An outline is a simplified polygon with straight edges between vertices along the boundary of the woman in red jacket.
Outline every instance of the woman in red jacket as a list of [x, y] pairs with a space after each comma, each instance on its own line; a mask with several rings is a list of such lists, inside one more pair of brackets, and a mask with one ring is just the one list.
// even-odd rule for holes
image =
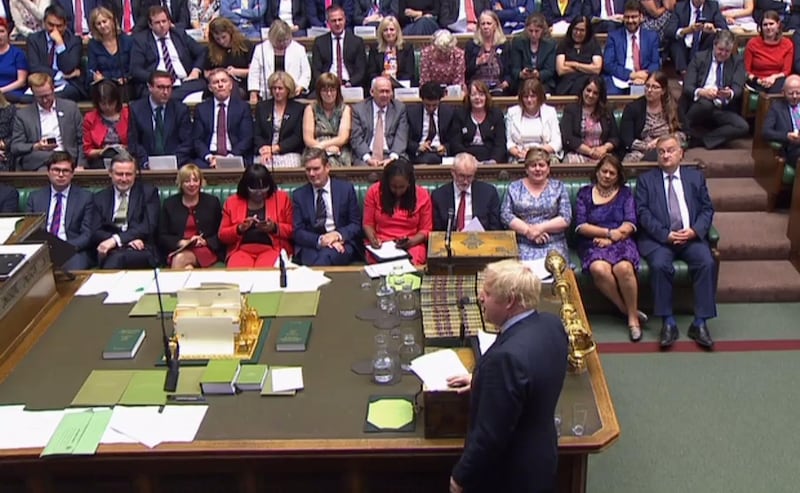
[[84, 115], [83, 126], [83, 147], [89, 168], [104, 169], [103, 158], [112, 158], [120, 148], [127, 148], [128, 142], [128, 134], [129, 114], [127, 106], [123, 106], [120, 87], [114, 82], [110, 80], [102, 80], [95, 84], [92, 90], [92, 100], [94, 109]]
[[747, 43], [744, 54], [744, 62], [746, 74], [746, 84], [751, 90], [776, 94], [782, 92], [783, 84], [786, 77], [791, 74], [794, 57], [794, 46], [791, 40], [783, 36], [781, 21], [778, 13], [770, 10], [764, 13], [760, 28], [760, 36], [753, 38]]
[[293, 213], [291, 200], [286, 192], [278, 189], [269, 170], [261, 164], [254, 164], [245, 170], [238, 184], [237, 193], [226, 200], [219, 232], [219, 240], [228, 247], [226, 262], [229, 268], [273, 267], [281, 250], [285, 249], [288, 255], [292, 255]]

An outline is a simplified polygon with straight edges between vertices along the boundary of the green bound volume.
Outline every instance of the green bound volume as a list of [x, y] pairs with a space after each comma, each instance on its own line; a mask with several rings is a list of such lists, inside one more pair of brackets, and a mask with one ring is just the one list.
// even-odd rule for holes
[[235, 383], [240, 372], [240, 363], [238, 359], [223, 359], [219, 360], [210, 360], [200, 380], [201, 389], [204, 394], [235, 394]]
[[239, 374], [235, 386], [241, 391], [258, 391], [262, 390], [268, 371], [268, 366], [265, 364], [250, 364], [246, 365], [241, 365]]
[[285, 321], [278, 335], [276, 342], [276, 351], [306, 351], [307, 345], [311, 330], [311, 321], [301, 320], [293, 320], [289, 321]]
[[145, 330], [140, 328], [136, 329], [132, 328], [117, 328], [114, 332], [111, 338], [107, 344], [102, 354], [103, 359], [132, 359], [141, 346], [146, 334]]

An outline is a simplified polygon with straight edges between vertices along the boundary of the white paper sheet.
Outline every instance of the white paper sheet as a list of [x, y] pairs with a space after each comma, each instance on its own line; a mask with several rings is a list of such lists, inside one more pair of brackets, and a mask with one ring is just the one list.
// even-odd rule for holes
[[102, 293], [106, 293], [115, 287], [120, 280], [122, 279], [124, 272], [120, 271], [121, 272], [107, 273], [93, 273], [76, 292], [76, 296], [93, 296]]
[[393, 271], [394, 267], [400, 265], [402, 273], [407, 273], [416, 272], [416, 268], [412, 265], [408, 259], [404, 259], [393, 261], [380, 263], [365, 266], [365, 270], [372, 279], [388, 275]]
[[481, 355], [482, 355], [490, 348], [497, 338], [497, 334], [490, 333], [483, 330], [479, 330], [477, 334], [478, 341]]
[[539, 259], [522, 261], [522, 264], [526, 266], [531, 269], [536, 276], [543, 282], [552, 282], [552, 276], [549, 271], [545, 267], [545, 258], [541, 258]]
[[[159, 269], [158, 276], [159, 285], [161, 293], [175, 293], [184, 287], [191, 274], [191, 271], [160, 271]], [[155, 278], [145, 290], [145, 293], [150, 294], [157, 294], [158, 292]]]
[[4, 243], [15, 231], [17, 222], [24, 218], [21, 216], [16, 216], [14, 217], [4, 217], [0, 218], [0, 243]]
[[426, 354], [412, 360], [410, 364], [411, 370], [421, 379], [429, 391], [446, 390], [449, 388], [446, 381], [448, 377], [459, 375], [463, 375], [469, 373], [455, 352], [450, 349], [444, 349]]
[[162, 441], [159, 435], [155, 431], [159, 413], [159, 406], [140, 406], [136, 407], [116, 406], [113, 411], [106, 433], [101, 440], [101, 443], [120, 443], [118, 442], [107, 442], [106, 439], [112, 439], [115, 435], [109, 435], [108, 429], [113, 430], [117, 434], [121, 435], [134, 442], [142, 443], [150, 448], [154, 447]]
[[16, 265], [8, 274], [8, 278], [12, 278], [14, 274], [20, 270], [40, 248], [45, 248], [45, 244], [16, 244], [8, 245], [0, 244], [0, 254], [22, 254], [25, 256], [23, 260]]
[[44, 448], [64, 415], [64, 410], [28, 411], [11, 409], [4, 412], [6, 419], [0, 419], [0, 449], [31, 448]]
[[272, 369], [270, 372], [272, 380], [272, 387], [274, 392], [278, 392], [303, 389], [304, 385], [302, 371], [302, 367], [291, 367], [287, 368], [282, 368]]
[[366, 249], [370, 252], [380, 261], [386, 261], [404, 258], [408, 258], [408, 252], [397, 247], [395, 241], [384, 241], [378, 249], [370, 245], [366, 245]]
[[462, 231], [465, 232], [484, 232], [485, 230], [483, 226], [478, 217], [473, 217], [464, 227]]
[[106, 304], [120, 304], [135, 303], [145, 293], [145, 289], [153, 282], [154, 275], [152, 270], [129, 270], [124, 272], [122, 277], [112, 288], [108, 290], [108, 295], [103, 303]]

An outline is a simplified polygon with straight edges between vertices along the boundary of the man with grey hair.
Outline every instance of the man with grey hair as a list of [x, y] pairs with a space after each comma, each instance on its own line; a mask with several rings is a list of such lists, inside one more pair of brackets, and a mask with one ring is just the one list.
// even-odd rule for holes
[[485, 319], [500, 328], [500, 333], [490, 348], [483, 354], [472, 375], [459, 375], [448, 378], [448, 384], [459, 392], [471, 390], [469, 426], [462, 455], [452, 472], [450, 480], [450, 493], [459, 493], [463, 491], [534, 492], [554, 492], [557, 466], [557, 433], [553, 423], [553, 418], [566, 373], [568, 346], [566, 333], [558, 315], [537, 312], [541, 290], [541, 282], [532, 271], [517, 260], [505, 260], [487, 265], [483, 285], [479, 296]]
[[687, 134], [696, 142], [701, 143], [708, 149], [714, 149], [731, 140], [748, 135], [749, 125], [740, 114], [743, 87], [745, 80], [745, 71], [742, 57], [735, 53], [735, 44], [733, 34], [729, 31], [723, 30], [718, 32], [712, 49], [700, 52], [694, 57], [689, 65], [683, 85], [683, 100], [688, 125]]
[[388, 77], [380, 76], [373, 79], [370, 92], [371, 97], [357, 104], [352, 107], [352, 122], [350, 142], [355, 158], [355, 164], [360, 166], [383, 167], [391, 161], [401, 157], [407, 157], [406, 152], [408, 133], [408, 126], [405, 107], [403, 103], [393, 99], [393, 90], [391, 81]]
[[763, 136], [766, 140], [778, 142], [782, 145], [782, 152], [787, 164], [792, 167], [796, 167], [797, 160], [800, 156], [800, 76], [793, 74], [786, 78], [783, 88], [783, 98], [772, 101], [767, 115], [764, 121]]
[[503, 230], [500, 218], [500, 204], [498, 192], [492, 184], [480, 181], [475, 181], [478, 165], [476, 158], [467, 152], [456, 154], [451, 173], [453, 180], [437, 188], [431, 195], [434, 211], [434, 230], [442, 231], [447, 228], [448, 214], [451, 209], [454, 213], [452, 231], [460, 231], [475, 218], [479, 220], [484, 230]]

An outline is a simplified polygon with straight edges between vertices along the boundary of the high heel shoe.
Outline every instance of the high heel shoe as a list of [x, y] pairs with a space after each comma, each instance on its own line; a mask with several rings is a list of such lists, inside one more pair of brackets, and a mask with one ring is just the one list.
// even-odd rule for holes
[[640, 327], [633, 325], [629, 326], [629, 337], [630, 341], [635, 343], [640, 341], [642, 337], [642, 332], [641, 327]]

